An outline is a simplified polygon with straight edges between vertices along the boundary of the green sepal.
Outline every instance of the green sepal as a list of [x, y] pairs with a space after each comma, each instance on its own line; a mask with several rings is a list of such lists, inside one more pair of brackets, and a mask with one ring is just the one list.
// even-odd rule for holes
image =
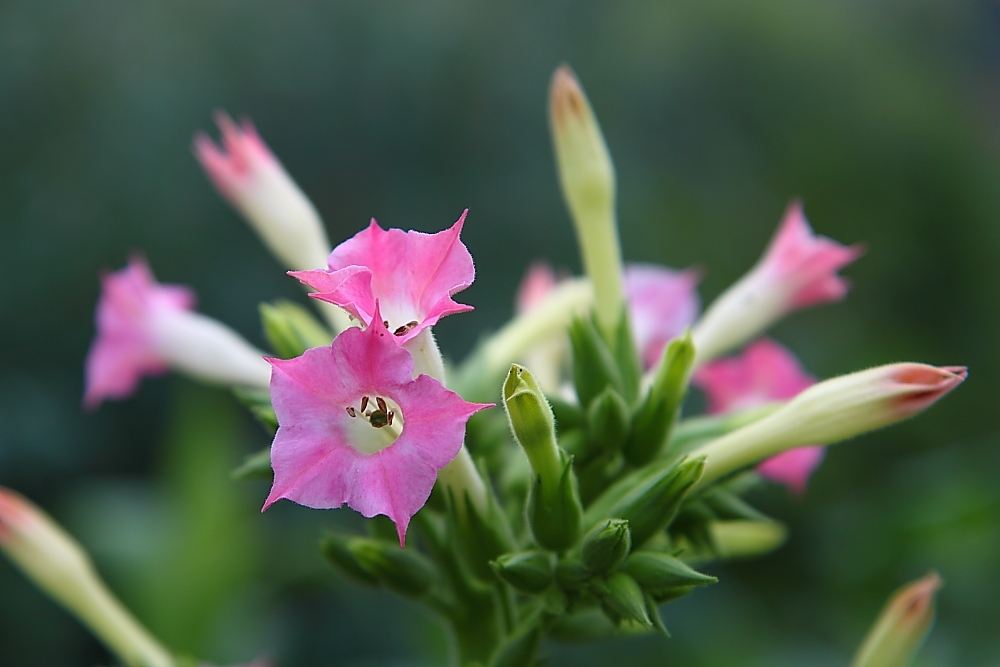
[[685, 335], [670, 342], [665, 349], [651, 385], [638, 408], [632, 421], [632, 427], [624, 448], [625, 459], [630, 463], [639, 467], [652, 460], [664, 449], [686, 393], [695, 352], [691, 335], [689, 331]]
[[625, 562], [623, 569], [648, 593], [657, 594], [681, 587], [696, 586], [714, 584], [719, 580], [715, 577], [698, 572], [679, 559], [665, 553], [643, 550], [632, 553]]
[[487, 506], [482, 514], [468, 495], [464, 493], [459, 498], [449, 491], [448, 496], [448, 510], [452, 519], [449, 523], [453, 527], [456, 546], [469, 572], [482, 581], [493, 581], [495, 576], [489, 562], [503, 554], [514, 550], [514, 541], [509, 529], [507, 519], [492, 492], [487, 492]]
[[584, 527], [594, 527], [605, 519], [615, 517], [629, 520], [633, 548], [639, 548], [654, 535], [670, 524], [680, 507], [687, 493], [700, 477], [704, 466], [704, 458], [687, 458], [677, 463], [659, 462], [624, 477], [597, 498], [584, 514]]
[[530, 593], [540, 593], [549, 587], [553, 582], [555, 569], [555, 556], [549, 552], [541, 551], [523, 551], [501, 555], [490, 563], [498, 577], [519, 591]]
[[624, 389], [621, 375], [612, 352], [594, 322], [591, 318], [576, 318], [569, 327], [569, 335], [572, 353], [573, 382], [580, 405], [587, 408], [595, 398], [610, 386], [620, 392]]
[[233, 388], [233, 394], [251, 413], [266, 430], [273, 434], [278, 426], [278, 421], [272, 405], [269, 391], [265, 389]]
[[570, 548], [578, 541], [581, 531], [581, 522], [583, 514], [576, 477], [573, 467], [573, 458], [560, 450], [561, 472], [557, 484], [553, 485], [538, 475], [529, 492], [526, 508], [528, 522], [535, 540], [540, 546], [555, 551], [563, 551]]
[[582, 428], [587, 425], [587, 415], [580, 405], [556, 394], [545, 394], [546, 398], [552, 410], [555, 420], [557, 429], [561, 433], [568, 430]]
[[608, 387], [596, 397], [590, 405], [587, 411], [589, 430], [588, 436], [593, 450], [599, 452], [616, 452], [621, 449], [629, 433], [630, 425], [629, 409], [625, 400], [615, 389]]
[[594, 588], [602, 603], [602, 607], [612, 620], [619, 621], [631, 621], [646, 627], [652, 627], [653, 623], [649, 616], [645, 595], [636, 581], [630, 576], [623, 572], [616, 572], [611, 575], [603, 582], [594, 583]]
[[629, 405], [633, 405], [638, 397], [642, 379], [642, 367], [632, 330], [628, 309], [623, 307], [609, 343], [618, 368], [622, 383], [621, 387], [624, 397]]
[[723, 519], [743, 519], [755, 521], [768, 521], [772, 519], [752, 506], [735, 494], [716, 485], [701, 495], [700, 500], [712, 510], [716, 518]]
[[333, 336], [306, 308], [289, 301], [279, 301], [274, 303], [262, 303], [259, 307], [264, 334], [276, 356], [283, 359], [290, 359], [301, 355], [306, 349], [329, 345]]
[[603, 524], [592, 530], [583, 540], [581, 551], [582, 562], [589, 572], [596, 574], [604, 574], [617, 568], [625, 559], [631, 549], [631, 535], [628, 521], [621, 519], [609, 519]]
[[556, 580], [559, 586], [564, 589], [570, 591], [577, 591], [593, 578], [593, 575], [583, 563], [582, 559], [577, 555], [571, 555], [560, 560], [556, 568]]
[[231, 477], [236, 480], [255, 479], [253, 478], [269, 479], [273, 477], [273, 472], [270, 459], [270, 446], [261, 450], [246, 456], [241, 464], [231, 472]]

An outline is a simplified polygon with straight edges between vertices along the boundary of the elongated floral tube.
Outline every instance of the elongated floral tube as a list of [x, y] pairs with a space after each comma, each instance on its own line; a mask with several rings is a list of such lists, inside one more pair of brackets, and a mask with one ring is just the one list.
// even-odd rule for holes
[[791, 311], [813, 305], [842, 299], [847, 294], [848, 284], [836, 271], [858, 258], [862, 252], [861, 246], [844, 246], [828, 238], [817, 236], [813, 233], [798, 201], [788, 207], [778, 230], [764, 254], [754, 268], [712, 302], [696, 325], [693, 332], [697, 353], [696, 367], [755, 337]]
[[86, 385], [84, 404], [92, 409], [108, 398], [120, 399], [132, 393], [143, 376], [161, 374], [170, 368], [202, 380], [220, 384], [267, 388], [271, 371], [262, 354], [235, 332], [218, 321], [193, 312], [194, 294], [186, 287], [158, 284], [145, 261], [134, 257], [124, 269], [104, 276], [96, 315], [97, 335], [86, 360]]
[[890, 599], [866, 637], [852, 663], [852, 667], [906, 667], [911, 664], [933, 622], [935, 594], [941, 586], [941, 578], [933, 572], [909, 584], [898, 590]]
[[965, 367], [937, 367], [924, 364], [907, 362], [886, 365], [834, 378], [811, 386], [767, 416], [696, 449], [691, 455], [707, 457], [704, 473], [699, 482], [702, 487], [729, 473], [806, 443], [829, 445], [903, 420], [925, 410], [964, 381], [968, 374]]
[[[221, 131], [221, 145], [216, 145], [206, 134], [200, 133], [194, 139], [194, 152], [201, 165], [221, 195], [242, 215], [286, 270], [324, 267], [331, 247], [321, 219], [312, 203], [296, 184], [259, 135], [252, 123], [246, 120], [237, 123], [224, 113], [218, 113], [215, 119]], [[348, 315], [337, 307], [321, 306], [320, 310], [336, 333], [352, 325]]]
[[0, 550], [41, 589], [66, 608], [92, 631], [129, 667], [170, 667], [175, 664], [169, 653], [140, 625], [108, 590], [98, 576], [85, 552], [75, 540], [31, 502], [11, 490], [0, 487]]
[[550, 88], [550, 120], [560, 183], [573, 219], [585, 269], [594, 287], [596, 316], [605, 333], [611, 332], [620, 316], [624, 298], [621, 257], [615, 212], [615, 174], [612, 161], [596, 118], [576, 77], [568, 66], [561, 66], [554, 73]]

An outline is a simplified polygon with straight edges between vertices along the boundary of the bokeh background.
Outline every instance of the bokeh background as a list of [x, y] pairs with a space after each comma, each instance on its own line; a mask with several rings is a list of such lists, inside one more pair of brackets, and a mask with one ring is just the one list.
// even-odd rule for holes
[[[445, 660], [443, 631], [421, 608], [344, 581], [321, 561], [315, 543], [322, 527], [352, 522], [349, 512], [317, 513], [288, 505], [259, 516], [265, 484], [229, 481], [228, 471], [267, 439], [228, 394], [173, 377], [144, 383], [134, 399], [82, 412], [82, 362], [90, 339], [99, 270], [119, 267], [133, 250], [143, 250], [161, 279], [194, 285], [202, 308], [262, 344], [256, 309], [259, 300], [304, 296], [208, 185], [191, 154], [190, 140], [218, 108], [249, 116], [319, 208], [335, 241], [352, 234], [374, 216], [386, 225], [438, 230], [471, 208], [465, 239], [477, 261], [478, 281], [463, 297], [478, 310], [437, 327], [447, 354], [456, 360], [509, 315], [519, 274], [536, 257], [578, 271], [575, 246], [555, 178], [546, 120], [547, 80], [557, 63], [572, 63], [597, 109], [618, 168], [622, 241], [628, 259], [704, 268], [702, 295], [707, 301], [752, 265], [790, 197], [802, 197], [815, 228], [840, 240], [866, 242], [869, 253], [847, 272], [856, 287], [842, 304], [797, 314], [772, 332], [821, 377], [906, 358], [972, 367], [967, 385], [921, 419], [832, 450], [804, 498], [776, 490], [757, 499], [766, 510], [791, 524], [791, 541], [772, 556], [715, 569], [723, 582], [666, 609], [673, 639], [630, 639], [583, 647], [550, 647], [553, 665], [844, 665], [891, 589], [935, 567], [945, 580], [937, 623], [919, 665], [1000, 665], [996, 633], [1000, 610], [1000, 438], [996, 385], [1000, 367], [1000, 4], [992, 1], [892, 0], [618, 3], [305, 2], [180, 1], [152, 3], [7, 0], [0, 4], [0, 350], [0, 481], [34, 498], [80, 537], [123, 600], [169, 645], [224, 663], [270, 654], [283, 666], [439, 665]], [[0, 664], [24, 667], [107, 664], [107, 654], [76, 622], [0, 561]]]

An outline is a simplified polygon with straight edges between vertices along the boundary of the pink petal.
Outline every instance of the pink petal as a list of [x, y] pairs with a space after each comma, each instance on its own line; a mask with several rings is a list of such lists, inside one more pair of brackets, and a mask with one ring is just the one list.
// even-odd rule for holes
[[825, 452], [823, 447], [815, 446], [808, 446], [786, 451], [762, 462], [757, 466], [757, 470], [762, 476], [784, 485], [794, 492], [800, 494], [804, 492], [811, 475], [821, 462]]
[[[466, 210], [451, 228], [434, 234], [394, 229], [384, 230], [373, 219], [368, 227], [334, 249], [328, 258], [329, 272], [306, 271], [293, 273], [296, 277], [318, 291], [313, 297], [339, 305], [360, 318], [366, 324], [370, 323], [375, 301], [379, 301], [384, 318], [388, 321], [390, 331], [401, 330], [397, 343], [406, 342], [447, 315], [472, 310], [471, 306], [457, 303], [450, 297], [471, 285], [474, 279], [474, 266], [471, 256], [459, 237], [467, 214]], [[359, 269], [368, 270], [369, 283], [365, 286], [364, 275]]]
[[625, 287], [634, 337], [645, 365], [649, 368], [658, 362], [665, 345], [692, 324], [698, 313], [700, 304], [696, 289], [700, 277], [697, 271], [691, 270], [678, 271], [660, 266], [644, 264], [630, 264], [625, 269]]
[[195, 155], [219, 191], [229, 198], [234, 199], [238, 197], [241, 189], [249, 185], [257, 174], [276, 163], [276, 159], [248, 120], [238, 124], [227, 115], [221, 112], [216, 115], [216, 121], [222, 133], [222, 147], [217, 146], [206, 134], [200, 134], [195, 137], [194, 144]]
[[551, 266], [543, 262], [536, 262], [529, 267], [522, 280], [517, 292], [516, 301], [516, 309], [518, 313], [527, 312], [539, 304], [558, 284], [558, 280]]

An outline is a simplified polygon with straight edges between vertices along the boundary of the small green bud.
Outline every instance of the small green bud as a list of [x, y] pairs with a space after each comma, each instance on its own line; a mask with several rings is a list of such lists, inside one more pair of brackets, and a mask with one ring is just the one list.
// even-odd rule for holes
[[601, 526], [593, 530], [585, 537], [582, 547], [582, 560], [586, 568], [592, 573], [601, 574], [611, 571], [618, 567], [628, 554], [631, 548], [631, 534], [628, 521], [621, 519], [610, 519]]
[[647, 540], [667, 526], [672, 521], [687, 493], [701, 476], [705, 460], [687, 458], [677, 463], [659, 462], [622, 478], [591, 504], [584, 517], [584, 526], [594, 526], [608, 517], [620, 517], [629, 521], [633, 547], [642, 546]]
[[556, 580], [563, 589], [574, 590], [581, 588], [586, 583], [592, 579], [592, 574], [583, 563], [582, 559], [575, 555], [571, 555], [562, 559], [558, 564], [556, 570]]
[[664, 553], [644, 550], [636, 552], [629, 556], [624, 565], [625, 572], [632, 576], [641, 587], [648, 592], [655, 594], [659, 594], [682, 587], [711, 584], [717, 582], [717, 578], [697, 572], [681, 560]]
[[623, 389], [623, 382], [613, 354], [592, 319], [583, 317], [574, 319], [568, 330], [572, 354], [573, 383], [580, 405], [587, 407], [608, 387], [618, 390]]
[[622, 446], [629, 431], [629, 409], [623, 398], [615, 389], [609, 387], [597, 396], [588, 409], [589, 436], [595, 450], [605, 452], [618, 451]]
[[576, 477], [573, 469], [572, 458], [560, 451], [561, 471], [557, 484], [553, 485], [543, 477], [539, 475], [530, 490], [527, 502], [527, 514], [532, 533], [539, 545], [554, 551], [563, 551], [573, 546], [580, 536], [582, 515], [583, 514]]
[[645, 626], [652, 626], [652, 621], [648, 613], [646, 598], [637, 582], [630, 576], [623, 572], [617, 572], [608, 577], [603, 586], [597, 587], [600, 597], [606, 611], [616, 620], [632, 621]]
[[323, 554], [330, 562], [356, 581], [370, 585], [376, 585], [380, 582], [377, 577], [360, 563], [355, 555], [349, 547], [351, 538], [336, 534], [329, 534], [321, 541], [321, 550]]
[[911, 664], [932, 625], [934, 617], [934, 597], [941, 584], [941, 578], [933, 572], [923, 578], [909, 584], [896, 592], [887, 604], [867, 636], [852, 663], [852, 667], [905, 667]]
[[552, 410], [540, 388], [531, 373], [526, 368], [513, 363], [503, 385], [502, 397], [511, 430], [528, 457], [535, 474], [540, 476], [551, 482], [561, 473], [558, 454], [554, 421]]
[[362, 568], [370, 573], [382, 584], [400, 594], [417, 597], [429, 590], [436, 578], [436, 571], [432, 563], [412, 549], [406, 550], [390, 542], [366, 538], [354, 538], [348, 541], [347, 547]]
[[673, 340], [666, 348], [655, 372], [653, 382], [637, 410], [624, 452], [627, 460], [634, 465], [643, 465], [656, 457], [663, 449], [668, 440], [682, 401], [686, 392], [696, 351], [689, 331], [681, 337]]
[[260, 314], [265, 335], [276, 355], [284, 360], [300, 356], [306, 349], [328, 345], [333, 337], [311, 314], [308, 310], [297, 304], [285, 300], [272, 304], [264, 303], [260, 304]]
[[553, 580], [555, 565], [555, 559], [551, 553], [542, 551], [525, 551], [501, 555], [491, 563], [494, 570], [501, 579], [518, 590], [528, 593], [538, 593], [549, 587]]

